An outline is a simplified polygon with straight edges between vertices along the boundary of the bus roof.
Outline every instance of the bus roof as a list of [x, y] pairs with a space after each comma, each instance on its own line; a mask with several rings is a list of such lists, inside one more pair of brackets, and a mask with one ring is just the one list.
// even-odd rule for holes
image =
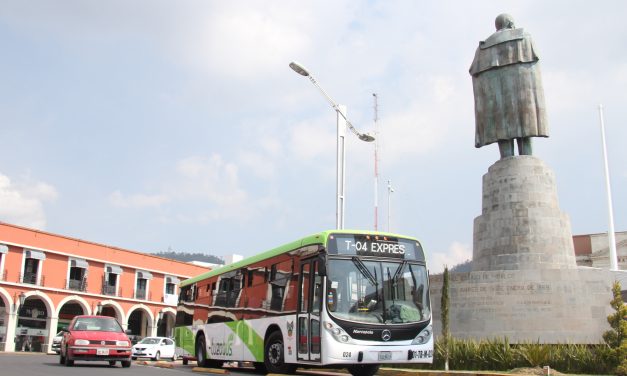
[[181, 287], [186, 286], [211, 277], [232, 271], [282, 254], [304, 246], [319, 244], [325, 244], [327, 239], [330, 234], [340, 234], [377, 235], [397, 237], [416, 240], [418, 239], [402, 235], [392, 233], [362, 230], [337, 230], [328, 230], [313, 234], [292, 242], [280, 246], [275, 248], [244, 259], [229, 265], [224, 266], [185, 280], [180, 283]]

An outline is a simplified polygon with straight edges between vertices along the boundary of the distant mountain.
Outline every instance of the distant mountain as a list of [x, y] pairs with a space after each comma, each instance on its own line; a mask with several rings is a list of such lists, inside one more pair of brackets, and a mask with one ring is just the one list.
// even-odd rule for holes
[[217, 256], [204, 254], [205, 253], [191, 253], [185, 252], [165, 251], [161, 251], [163, 252], [154, 253], [154, 255], [165, 258], [186, 262], [196, 261], [200, 261], [209, 263], [223, 265], [225, 260]]
[[450, 270], [451, 272], [460, 273], [467, 272], [471, 272], [472, 270], [472, 260], [466, 260], [466, 261], [457, 265], [453, 266]]

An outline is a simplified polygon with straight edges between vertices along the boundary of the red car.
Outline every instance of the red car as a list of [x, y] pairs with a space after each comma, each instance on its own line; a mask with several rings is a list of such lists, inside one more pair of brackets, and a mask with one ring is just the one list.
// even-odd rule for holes
[[83, 361], [108, 361], [110, 365], [114, 366], [116, 361], [120, 361], [122, 366], [126, 368], [131, 366], [131, 342], [119, 323], [115, 318], [106, 316], [97, 316], [79, 315], [74, 318], [66, 329], [63, 329], [63, 336], [60, 351], [60, 363], [69, 366], [73, 366], [76, 360]]

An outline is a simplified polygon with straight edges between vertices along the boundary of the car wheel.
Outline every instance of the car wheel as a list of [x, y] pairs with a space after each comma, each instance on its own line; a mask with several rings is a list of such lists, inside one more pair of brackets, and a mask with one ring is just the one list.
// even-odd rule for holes
[[131, 365], [131, 361], [129, 360], [125, 360], [127, 361], [121, 361], [121, 364], [123, 368], [129, 368]]
[[269, 336], [264, 347], [264, 363], [266, 370], [270, 373], [289, 374], [293, 374], [296, 369], [296, 365], [285, 363], [284, 352], [284, 345], [282, 336], [280, 331], [274, 331]]
[[135, 360], [137, 359], [137, 357], [133, 357], [130, 359]]
[[68, 367], [70, 367], [74, 365], [74, 360], [71, 360], [70, 357], [67, 347], [66, 349], [66, 354], [64, 358], [64, 365]]
[[161, 352], [157, 351], [153, 359], [155, 361], [159, 361], [160, 359], [160, 353]]
[[109, 365], [111, 366], [115, 366], [116, 362], [117, 361], [109, 361]]
[[172, 361], [176, 361], [177, 359], [178, 358], [176, 353], [174, 353], [172, 357]]

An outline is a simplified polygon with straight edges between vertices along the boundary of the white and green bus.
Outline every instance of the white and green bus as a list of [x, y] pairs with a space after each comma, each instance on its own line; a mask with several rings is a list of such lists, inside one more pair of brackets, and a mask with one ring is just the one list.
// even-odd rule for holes
[[431, 363], [433, 359], [433, 341], [427, 265], [422, 247], [415, 238], [390, 233], [343, 230], [329, 230], [309, 236], [257, 255], [186, 280], [182, 282], [176, 320], [175, 337], [178, 347], [195, 358], [201, 367], [220, 366], [222, 362], [252, 362], [256, 368], [272, 373], [292, 373], [296, 367], [346, 367], [354, 375], [374, 375], [382, 363]]

